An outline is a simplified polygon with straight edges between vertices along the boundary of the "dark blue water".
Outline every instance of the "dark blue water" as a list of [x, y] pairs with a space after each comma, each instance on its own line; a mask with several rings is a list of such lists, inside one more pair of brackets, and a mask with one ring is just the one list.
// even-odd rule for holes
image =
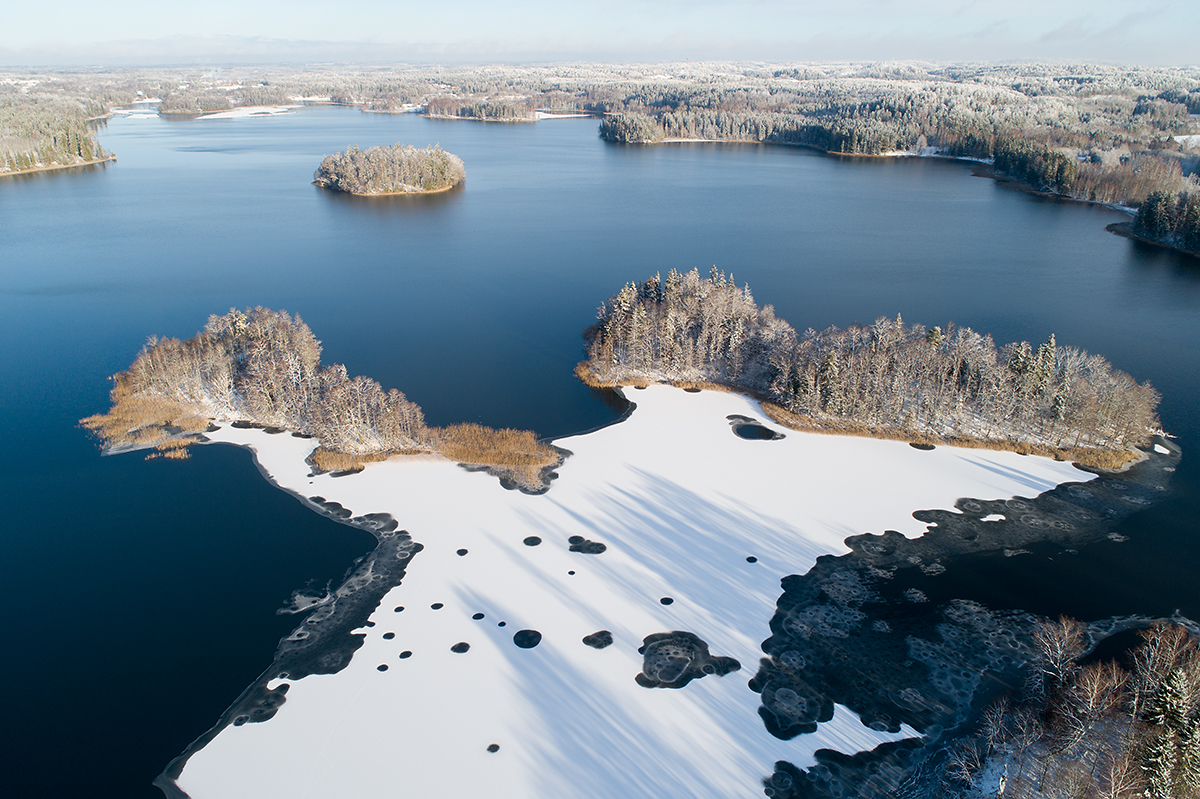
[[[183, 463], [100, 456], [75, 420], [106, 408], [107, 376], [127, 366], [149, 334], [191, 336], [211, 314], [253, 304], [299, 312], [324, 342], [326, 359], [405, 391], [435, 424], [469, 420], [560, 436], [608, 422], [615, 412], [571, 375], [596, 306], [625, 282], [672, 268], [730, 271], [801, 331], [901, 314], [910, 322], [966, 325], [1006, 341], [1048, 337], [1097, 352], [1164, 392], [1161, 416], [1186, 452], [1168, 500], [1122, 525], [1129, 542], [1095, 544], [1066, 559], [1054, 553], [964, 568], [962, 582], [991, 604], [1092, 618], [1128, 613], [1200, 615], [1200, 547], [1195, 540], [1200, 478], [1193, 452], [1200, 404], [1200, 262], [1112, 236], [1103, 227], [1124, 217], [1106, 209], [1037, 198], [973, 176], [968, 165], [926, 160], [842, 160], [799, 149], [742, 145], [621, 147], [603, 144], [591, 119], [512, 125], [436, 121], [327, 108], [276, 118], [216, 121], [113, 120], [100, 138], [121, 160], [105, 169], [0, 180], [0, 471], [8, 511], [0, 543], [0, 578], [9, 590], [1, 752], [8, 796], [152, 797], [148, 782], [268, 664], [276, 642], [295, 619], [273, 615], [292, 590], [311, 580], [338, 579], [371, 538], [317, 516], [261, 480], [244, 450], [208, 446]], [[321, 156], [347, 147], [397, 143], [440, 144], [466, 162], [468, 179], [461, 190], [429, 198], [348, 198], [308, 185]]]

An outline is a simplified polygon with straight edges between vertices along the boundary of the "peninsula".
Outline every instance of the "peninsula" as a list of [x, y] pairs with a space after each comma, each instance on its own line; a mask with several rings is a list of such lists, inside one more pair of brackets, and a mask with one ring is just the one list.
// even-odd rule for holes
[[715, 268], [704, 280], [697, 272], [657, 274], [641, 284], [629, 283], [600, 307], [599, 320], [587, 333], [589, 358], [576, 369], [579, 377], [592, 386], [643, 385], [649, 382], [722, 387], [742, 391], [764, 401], [763, 410], [778, 423], [797, 429], [901, 439], [924, 445], [944, 443], [1039, 454], [1102, 468], [1115, 468], [1142, 455], [1136, 450], [1161, 430], [1155, 412], [1160, 396], [1148, 383], [1140, 384], [1099, 356], [1057, 344], [1053, 336], [1035, 349], [1026, 341], [997, 348], [990, 337], [967, 328], [906, 326], [900, 317], [876, 320], [872, 325], [798, 333], [768, 305], [760, 308], [749, 291]]
[[430, 193], [448, 190], [461, 183], [466, 178], [463, 162], [456, 156], [446, 152], [437, 145], [421, 149], [399, 143], [390, 147], [373, 147], [360, 151], [357, 146], [351, 146], [345, 152], [327, 156], [315, 172], [313, 183], [318, 186], [352, 194], [373, 196], [395, 194]]
[[[171, 454], [203, 440], [249, 447], [266, 477], [321, 513], [373, 532], [380, 546], [351, 570], [343, 584], [314, 597], [298, 591], [285, 612], [306, 614], [259, 678], [155, 782], [173, 797], [284, 797], [315, 790], [385, 796], [400, 752], [407, 786], [418, 795], [436, 795], [452, 770], [457, 795], [553, 796], [738, 795], [767, 778], [779, 797], [836, 758], [855, 758], [839, 778], [851, 785], [876, 772], [892, 786], [936, 745], [984, 689], [941, 685], [937, 670], [1018, 672], [1026, 655], [1029, 623], [959, 603], [945, 616], [964, 630], [962, 652], [935, 643], [941, 612], [870, 620], [867, 613], [897, 569], [936, 575], [954, 553], [1019, 549], [1053, 528], [1084, 542], [1109, 533], [1110, 522], [1148, 503], [1180, 457], [1161, 437], [1128, 475], [1094, 476], [1064, 462], [986, 447], [906, 446], [902, 441], [844, 438], [770, 429], [777, 414], [809, 415], [820, 423], [867, 419], [917, 432], [1012, 423], [1003, 433], [1046, 442], [1057, 436], [1101, 449], [1147, 438], [1157, 394], [1069, 347], [1012, 345], [998, 352], [974, 333], [903, 326], [899, 321], [800, 335], [716, 270], [705, 280], [695, 271], [628, 285], [604, 306], [581, 371], [597, 382], [633, 384], [635, 405], [621, 423], [547, 445], [528, 433], [474, 427], [428, 428], [416, 403], [338, 365], [320, 367], [320, 344], [299, 317], [258, 307], [216, 316], [192, 339], [151, 339], [129, 369], [115, 376], [110, 412], [83, 420], [113, 452], [140, 447]], [[885, 678], [869, 693], [850, 691], [824, 675], [817, 654], [835, 646], [848, 653], [866, 635], [881, 652], [906, 653], [915, 673], [934, 675], [907, 692]], [[1067, 392], [1100, 397], [1106, 426], [1089, 425], [1083, 406], [1051, 400]], [[858, 405], [868, 357], [881, 381], [873, 417]], [[485, 465], [527, 491], [505, 491], [455, 462]], [[309, 763], [295, 753], [336, 725]], [[1142, 415], [1118, 424], [1113, 413], [1140, 398]], [[812, 571], [814, 600], [794, 575]], [[1001, 640], [986, 637], [1000, 623], [1016, 630]], [[530, 484], [555, 475], [553, 492]], [[909, 604], [927, 601], [915, 590], [901, 594]], [[1045, 408], [1063, 407], [1057, 428]], [[975, 405], [991, 393], [1002, 406]], [[1106, 399], [1119, 384], [1123, 403]]]
[[480, 466], [529, 491], [541, 487], [541, 471], [560, 461], [559, 453], [530, 431], [496, 430], [472, 423], [436, 428], [426, 426], [421, 409], [396, 388], [385, 392], [378, 383], [362, 376], [351, 378], [343, 365], [320, 366], [320, 343], [300, 317], [259, 307], [210, 317], [205, 329], [189, 340], [151, 338], [129, 369], [114, 376], [110, 411], [81, 420], [81, 424], [99, 436], [108, 452], [150, 448], [150, 457], [187, 458], [187, 449], [220, 424], [293, 431], [298, 436], [317, 439], [320, 445], [307, 457], [314, 470], [343, 473], [361, 470], [366, 462], [382, 460], [394, 454], [436, 454], [458, 462]]

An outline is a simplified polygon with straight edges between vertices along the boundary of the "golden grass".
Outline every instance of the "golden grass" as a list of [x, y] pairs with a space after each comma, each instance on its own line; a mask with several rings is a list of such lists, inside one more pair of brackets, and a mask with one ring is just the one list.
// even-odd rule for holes
[[629, 386], [637, 388], [644, 388], [651, 384], [661, 384], [683, 389], [696, 389], [729, 392], [734, 393], [742, 390], [709, 381], [692, 381], [682, 380], [662, 381], [648, 380], [644, 378], [632, 378], [621, 380], [602, 381], [593, 371], [587, 361], [582, 361], [575, 366], [575, 376], [586, 385], [593, 388], [609, 389]]
[[940, 445], [1014, 452], [1025, 455], [1035, 455], [1073, 462], [1085, 467], [1115, 470], [1141, 457], [1141, 453], [1134, 449], [1110, 450], [1095, 448], [1062, 448], [1015, 440], [985, 439], [962, 435], [940, 437], [905, 429], [877, 427], [849, 420], [819, 420], [793, 413], [771, 402], [761, 401], [761, 405], [766, 415], [779, 424], [794, 430], [833, 435], [843, 435], [902, 441], [919, 444]]
[[173, 420], [171, 424], [186, 433], [196, 433], [205, 432], [211, 424], [210, 420], [204, 417], [196, 415], [190, 415], [177, 418]]
[[557, 462], [558, 454], [551, 446], [540, 441], [532, 431], [509, 429], [492, 429], [472, 422], [439, 428], [430, 428], [428, 432], [435, 451], [449, 459], [470, 464], [506, 466], [529, 466], [538, 468]]
[[319, 447], [313, 451], [308, 460], [313, 467], [322, 472], [356, 472], [365, 468], [365, 463], [383, 461], [389, 456], [385, 453], [351, 454], [336, 452], [323, 447]]
[[176, 431], [166, 429], [172, 427], [187, 433], [198, 433], [208, 428], [209, 420], [197, 414], [197, 408], [169, 398], [136, 396], [118, 379], [111, 393], [112, 406], [107, 413], [90, 416], [80, 420], [81, 426], [93, 432], [109, 447], [120, 446], [143, 448], [156, 446], [171, 439]]

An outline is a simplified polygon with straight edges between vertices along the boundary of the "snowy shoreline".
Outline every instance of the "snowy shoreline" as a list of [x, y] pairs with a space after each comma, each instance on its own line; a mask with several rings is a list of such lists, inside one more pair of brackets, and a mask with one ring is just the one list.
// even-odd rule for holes
[[[806, 572], [820, 555], [845, 553], [847, 536], [896, 530], [912, 538], [926, 530], [911, 514], [921, 508], [952, 508], [959, 497], [1029, 497], [1062, 483], [1095, 477], [1060, 461], [985, 450], [917, 450], [902, 442], [825, 436], [783, 430], [783, 440], [755, 441], [736, 437], [727, 416], [750, 416], [774, 428], [756, 402], [741, 395], [655, 386], [626, 392], [638, 407], [620, 423], [554, 442], [571, 452], [549, 492], [538, 497], [504, 490], [494, 478], [439, 460], [386, 460], [350, 477], [310, 476], [304, 460], [314, 441], [229, 426], [208, 435], [212, 440], [251, 446], [261, 469], [282, 489], [340, 504], [355, 514], [390, 513], [424, 549], [371, 615], [365, 642], [342, 672], [291, 681], [286, 702], [268, 722], [226, 728], [188, 760], [177, 783], [191, 797], [391, 796], [398, 782], [413, 796], [670, 796], [723, 797], [756, 795], [777, 759], [808, 767], [821, 747], [851, 753], [918, 734], [908, 727], [895, 734], [868, 729], [843, 707], [814, 733], [783, 742], [769, 735], [757, 714], [760, 696], [749, 689], [784, 576]], [[642, 687], [633, 680], [644, 664], [637, 650], [646, 636], [676, 630], [695, 633], [714, 655], [737, 658], [741, 671], [695, 680], [677, 691]], [[607, 545], [602, 555], [569, 551], [572, 535]], [[532, 650], [514, 645], [513, 632], [536, 629], [544, 637]], [[614, 644], [599, 651], [583, 644], [583, 636], [610, 630]], [[460, 641], [471, 645], [464, 654], [450, 651]]]

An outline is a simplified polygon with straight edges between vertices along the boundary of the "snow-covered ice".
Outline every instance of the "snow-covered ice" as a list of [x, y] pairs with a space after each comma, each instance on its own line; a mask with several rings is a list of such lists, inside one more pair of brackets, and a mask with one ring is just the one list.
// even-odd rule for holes
[[[503, 489], [495, 478], [434, 459], [391, 459], [350, 477], [312, 476], [303, 461], [313, 441], [226, 427], [209, 437], [254, 447], [260, 464], [280, 486], [335, 501], [358, 514], [387, 511], [424, 547], [372, 616], [365, 643], [342, 672], [296, 680], [274, 719], [226, 729], [190, 759], [177, 782], [194, 799], [432, 796], [551, 797], [761, 797], [761, 781], [781, 759], [806, 768], [820, 747], [851, 753], [917, 733], [908, 727], [896, 735], [868, 729], [844, 706], [814, 733], [783, 742], [769, 735], [757, 713], [760, 697], [749, 689], [785, 575], [805, 573], [821, 554], [846, 552], [846, 536], [892, 529], [913, 537], [925, 531], [913, 510], [952, 507], [957, 498], [1031, 497], [1062, 482], [1091, 479], [1068, 464], [1010, 453], [940, 447], [924, 452], [899, 442], [793, 432], [774, 442], [735, 437], [726, 416], [750, 416], [777, 430], [754, 401], [736, 394], [655, 386], [626, 392], [638, 407], [625, 422], [554, 443], [571, 451], [548, 494], [533, 496]], [[643, 664], [637, 649], [648, 634], [685, 630], [702, 637], [713, 655], [737, 658], [743, 668], [724, 677], [706, 676], [678, 690], [642, 687], [633, 680]], [[568, 552], [568, 537], [576, 535], [608, 545], [600, 556]], [[542, 632], [542, 643], [531, 650], [515, 647], [512, 634], [524, 628]], [[581, 643], [585, 634], [609, 629], [615, 644], [599, 651]], [[466, 654], [450, 652], [458, 641], [471, 644]], [[538, 547], [522, 544], [529, 535], [543, 539]]]
[[200, 120], [229, 119], [252, 117], [271, 116], [289, 113], [300, 106], [296, 105], [285, 105], [283, 106], [254, 106], [233, 108], [229, 110], [211, 113], [196, 117]]

